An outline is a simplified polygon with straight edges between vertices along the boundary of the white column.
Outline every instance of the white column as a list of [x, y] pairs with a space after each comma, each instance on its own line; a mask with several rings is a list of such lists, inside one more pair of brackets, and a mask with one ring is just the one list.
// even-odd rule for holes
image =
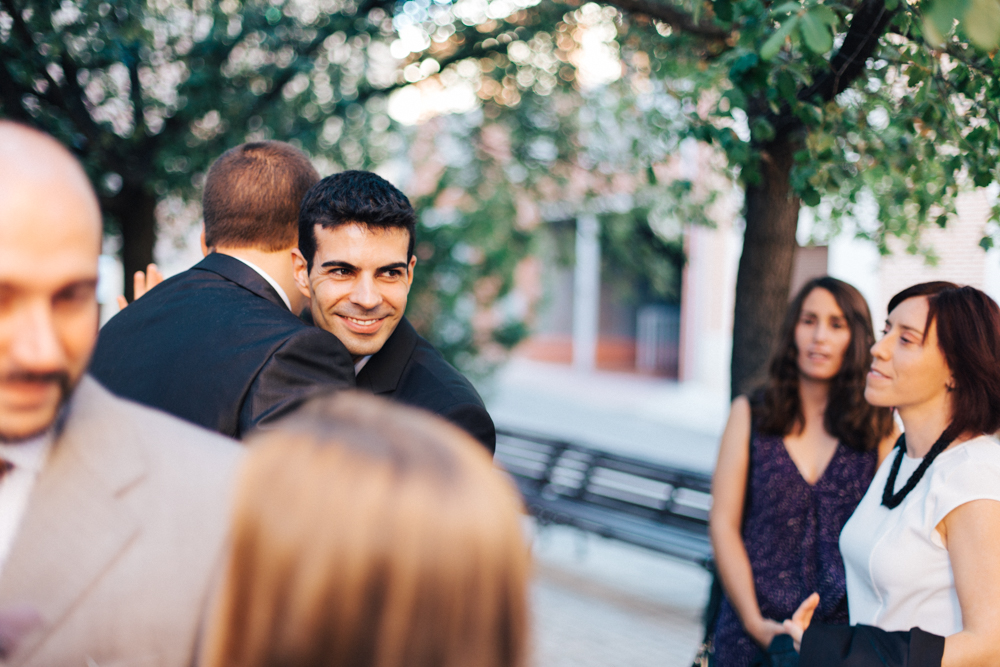
[[576, 370], [589, 371], [595, 369], [598, 337], [601, 258], [600, 254], [599, 225], [596, 215], [583, 213], [577, 220], [575, 246], [573, 333], [573, 365]]

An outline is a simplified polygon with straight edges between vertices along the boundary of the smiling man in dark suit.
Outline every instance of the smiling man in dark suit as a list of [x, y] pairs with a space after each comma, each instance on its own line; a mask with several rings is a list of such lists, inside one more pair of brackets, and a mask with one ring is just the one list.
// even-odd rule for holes
[[350, 354], [335, 336], [304, 323], [295, 315], [305, 306], [292, 274], [292, 250], [297, 242], [299, 205], [305, 192], [320, 178], [305, 155], [288, 144], [272, 141], [243, 144], [226, 152], [210, 167], [203, 197], [205, 259], [192, 268], [161, 283], [110, 320], [101, 330], [89, 371], [113, 392], [238, 439], [256, 426], [282, 416], [319, 391], [354, 386], [354, 374]]
[[438, 414], [466, 430], [492, 452], [496, 443], [494, 424], [474, 386], [442, 357], [431, 344], [417, 334], [404, 315], [417, 257], [413, 255], [416, 215], [407, 198], [389, 182], [370, 172], [347, 171], [325, 178], [310, 189], [303, 200], [299, 218], [299, 249], [293, 253], [296, 280], [303, 295], [310, 298], [312, 319], [316, 325], [330, 332], [342, 341], [354, 359], [358, 387]]

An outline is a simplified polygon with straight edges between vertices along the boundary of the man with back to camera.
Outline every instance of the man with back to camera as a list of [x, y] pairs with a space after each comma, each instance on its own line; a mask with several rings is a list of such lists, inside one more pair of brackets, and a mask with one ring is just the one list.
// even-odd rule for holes
[[240, 438], [255, 426], [286, 414], [319, 390], [354, 386], [353, 366], [346, 348], [333, 336], [297, 319], [305, 304], [292, 275], [292, 251], [297, 242], [299, 205], [305, 192], [320, 178], [304, 154], [286, 143], [271, 141], [243, 144], [222, 154], [208, 172], [203, 197], [203, 252], [206, 258], [189, 270], [164, 281], [116, 315], [101, 330], [90, 372], [114, 393], [160, 409], [225, 435]]
[[232, 442], [167, 415], [114, 397], [84, 372], [97, 335], [98, 309], [95, 293], [103, 227], [97, 199], [78, 161], [51, 137], [21, 125], [0, 120], [0, 460], [0, 659], [5, 665], [30, 666], [141, 664], [183, 667], [191, 664], [201, 615], [222, 555], [228, 520], [229, 489], [242, 450]]
[[342, 341], [354, 359], [358, 387], [439, 414], [470, 433], [492, 452], [496, 443], [495, 427], [478, 393], [467, 379], [451, 366], [429, 342], [419, 336], [403, 315], [414, 273], [415, 213], [407, 198], [389, 182], [370, 172], [348, 171], [326, 177], [310, 189], [302, 203], [299, 219], [299, 247], [294, 253], [295, 279], [303, 295], [310, 298], [312, 319], [316, 325], [330, 332]]

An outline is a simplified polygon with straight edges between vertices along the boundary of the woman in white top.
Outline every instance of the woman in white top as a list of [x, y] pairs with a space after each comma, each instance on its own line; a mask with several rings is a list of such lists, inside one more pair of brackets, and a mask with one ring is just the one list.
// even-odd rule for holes
[[1000, 309], [987, 295], [973, 288], [939, 282], [916, 285], [896, 295], [890, 302], [884, 337], [872, 347], [873, 361], [864, 396], [873, 405], [895, 407], [905, 427], [896, 451], [882, 463], [867, 493], [841, 533], [840, 545], [846, 570], [850, 623], [870, 636], [868, 641], [848, 641], [843, 627], [835, 632], [809, 621], [818, 598], [813, 594], [785, 625], [790, 634], [802, 642], [801, 665], [846, 664], [832, 658], [834, 653], [855, 652], [851, 664], [858, 664], [859, 651], [869, 650], [873, 642], [885, 645], [871, 656], [885, 660], [885, 647], [895, 645], [903, 657], [899, 664], [938, 664], [946, 667], [1000, 664], [1000, 443], [993, 435], [1000, 427]]

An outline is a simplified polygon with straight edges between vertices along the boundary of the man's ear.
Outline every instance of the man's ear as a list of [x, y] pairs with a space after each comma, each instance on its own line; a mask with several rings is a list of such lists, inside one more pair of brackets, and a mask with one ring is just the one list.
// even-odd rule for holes
[[301, 293], [307, 298], [311, 298], [311, 288], [309, 278], [309, 269], [306, 260], [298, 248], [293, 248], [291, 251], [292, 255], [293, 273], [295, 281]]
[[409, 263], [407, 268], [408, 276], [408, 285], [412, 285], [412, 283], [414, 276], [414, 270], [417, 259], [415, 254], [410, 257]]

